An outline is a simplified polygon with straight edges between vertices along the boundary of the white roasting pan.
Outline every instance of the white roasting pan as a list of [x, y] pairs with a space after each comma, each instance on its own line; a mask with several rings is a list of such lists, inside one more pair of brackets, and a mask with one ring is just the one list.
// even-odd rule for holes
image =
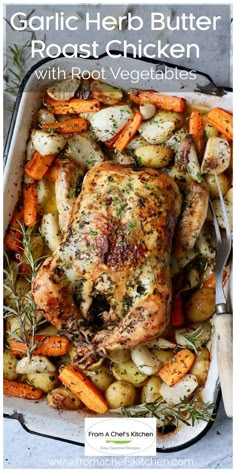
[[[151, 88], [185, 97], [190, 104], [205, 108], [220, 107], [232, 112], [232, 93], [217, 89], [209, 77], [204, 74], [198, 73], [196, 89], [209, 93], [190, 92], [190, 84], [185, 82], [173, 87], [172, 81], [163, 88], [155, 81], [147, 81], [141, 80], [135, 85], [126, 80], [114, 79], [110, 72], [110, 65], [114, 63], [114, 68], [120, 67], [129, 70], [139, 70], [148, 69], [152, 66], [158, 68], [163, 67], [163, 63], [143, 60], [137, 60], [131, 57], [113, 60], [104, 54], [98, 59], [88, 59], [60, 57], [56, 59], [45, 59], [36, 64], [27, 74], [20, 88], [8, 135], [5, 152], [6, 165], [4, 179], [4, 206], [5, 210], [4, 221], [4, 230], [6, 230], [19, 195], [24, 167], [26, 144], [33, 124], [42, 99], [43, 92], [51, 80], [38, 80], [35, 73], [36, 70], [45, 70], [59, 67], [71, 74], [71, 67], [78, 67], [82, 70], [100, 70], [103, 66], [106, 71], [106, 82], [125, 89], [134, 88], [147, 89]], [[84, 446], [84, 418], [91, 415], [82, 411], [71, 412], [67, 411], [59, 411], [49, 408], [45, 399], [36, 402], [12, 397], [4, 397], [4, 412], [7, 418], [18, 419], [26, 430], [32, 433]], [[213, 423], [200, 422], [193, 427], [182, 425], [173, 433], [162, 435], [157, 432], [157, 452], [172, 452], [182, 449], [191, 445], [201, 438], [209, 429]], [[203, 392], [203, 399], [207, 402], [215, 402], [218, 408], [220, 397], [220, 391], [216, 358], [216, 340], [213, 335], [211, 350], [211, 363], [206, 385]]]

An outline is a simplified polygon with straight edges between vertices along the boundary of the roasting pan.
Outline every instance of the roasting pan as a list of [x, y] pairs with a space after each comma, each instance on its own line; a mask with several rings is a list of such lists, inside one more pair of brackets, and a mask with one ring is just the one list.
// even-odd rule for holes
[[[24, 167], [25, 152], [27, 139], [42, 99], [43, 91], [51, 81], [47, 80], [39, 81], [36, 77], [35, 70], [46, 70], [50, 67], [61, 67], [70, 74], [72, 67], [80, 67], [80, 69], [89, 71], [98, 70], [104, 67], [107, 72], [107, 82], [124, 89], [136, 87], [142, 89], [157, 89], [157, 84], [153, 81], [149, 82], [141, 80], [135, 85], [109, 76], [109, 67], [111, 58], [104, 54], [97, 59], [67, 58], [61, 56], [56, 59], [44, 59], [32, 67], [25, 77], [20, 87], [10, 125], [4, 155], [6, 165], [4, 177], [4, 232], [6, 230], [19, 195]], [[82, 411], [58, 411], [48, 407], [45, 399], [35, 402], [27, 400], [9, 397], [4, 397], [4, 417], [16, 419], [20, 422], [25, 430], [31, 433], [79, 445], [84, 447], [84, 418], [91, 415]], [[171, 90], [171, 82], [163, 91], [184, 97], [192, 105], [205, 108], [220, 107], [232, 112], [232, 92], [228, 89], [217, 88], [209, 76], [198, 71], [195, 86], [195, 91], [191, 91], [192, 85], [185, 82], [179, 83], [179, 89]], [[174, 452], [188, 447], [203, 437], [212, 425], [212, 421], [207, 423], [202, 422], [192, 426], [180, 425], [175, 432], [163, 435], [157, 434], [156, 452]], [[207, 402], [214, 402], [216, 406], [216, 415], [220, 399], [220, 392], [216, 356], [216, 340], [213, 334], [211, 349], [211, 362], [207, 381], [203, 393], [203, 400]], [[142, 70], [153, 66], [157, 69], [163, 69], [166, 63], [143, 59], [135, 59], [131, 56], [127, 58], [121, 57], [119, 61], [119, 66], [128, 70]], [[178, 70], [190, 70], [168, 63], [168, 68], [177, 67]]]

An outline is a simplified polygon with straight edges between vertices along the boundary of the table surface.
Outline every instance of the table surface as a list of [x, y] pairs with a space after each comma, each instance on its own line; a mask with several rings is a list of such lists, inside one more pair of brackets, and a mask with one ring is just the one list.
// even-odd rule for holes
[[[222, 404], [221, 404], [216, 421], [205, 437], [193, 446], [177, 453], [158, 454], [156, 458], [149, 458], [145, 463], [143, 458], [135, 458], [133, 464], [130, 458], [116, 458], [108, 459], [104, 464], [104, 458], [92, 458], [84, 457], [84, 449], [78, 446], [30, 434], [26, 432], [16, 420], [4, 419], [4, 434], [5, 468], [82, 468], [111, 468], [126, 468], [180, 468], [195, 469], [204, 468], [221, 469], [232, 468], [232, 421], [225, 416]], [[184, 65], [209, 73], [218, 85], [230, 86], [232, 82], [225, 83], [224, 68], [221, 67], [221, 58], [216, 46], [222, 44], [222, 37], [216, 35], [209, 47], [212, 61], [204, 61], [200, 64], [190, 60]], [[23, 45], [29, 38], [29, 32], [13, 32], [7, 25], [6, 38], [6, 48], [15, 43]], [[34, 8], [34, 14], [49, 15], [55, 13], [55, 7], [43, 5], [39, 6], [33, 5], [22, 6], [20, 10], [29, 12]], [[5, 129], [7, 129], [11, 114], [12, 101], [8, 98], [5, 103]], [[128, 7], [119, 5], [110, 7], [109, 14], [123, 14]], [[105, 42], [113, 38], [114, 33], [106, 32], [101, 42], [101, 52], [103, 52]], [[175, 8], [168, 5], [163, 12], [171, 15], [173, 19], [176, 13]], [[84, 22], [84, 6], [80, 5], [75, 7], [78, 14]], [[47, 31], [47, 43], [54, 42], [55, 31]], [[71, 42], [70, 33], [66, 39], [60, 32], [58, 43]], [[8, 6], [8, 16], [16, 10], [17, 6]], [[82, 35], [79, 31], [76, 35], [76, 42], [82, 42]], [[161, 37], [164, 41], [168, 41], [168, 35], [163, 32]], [[153, 40], [151, 32], [147, 30], [147, 39]], [[208, 14], [208, 6], [204, 6], [204, 14]], [[133, 14], [135, 14], [137, 6], [132, 5]], [[145, 13], [153, 7], [146, 5]], [[126, 31], [118, 33], [126, 38]], [[33, 64], [29, 59], [28, 68]], [[37, 34], [40, 40], [44, 35]], [[64, 7], [60, 5], [60, 12]], [[158, 9], [163, 11], [163, 6]]]

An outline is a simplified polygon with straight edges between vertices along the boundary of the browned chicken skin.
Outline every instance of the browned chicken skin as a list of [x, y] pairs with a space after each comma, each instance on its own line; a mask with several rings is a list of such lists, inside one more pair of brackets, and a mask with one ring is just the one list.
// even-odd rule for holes
[[[68, 230], [58, 252], [44, 262], [35, 279], [32, 290], [37, 307], [52, 324], [71, 333], [76, 333], [79, 345], [81, 340], [81, 356], [85, 355], [86, 351], [106, 355], [107, 352], [121, 348], [129, 348], [148, 341], [160, 335], [168, 324], [171, 298], [170, 256], [175, 225], [181, 209], [181, 197], [177, 185], [169, 176], [153, 169], [133, 169], [129, 166], [115, 164], [110, 162], [105, 162], [94, 167], [86, 175], [81, 193], [76, 201]], [[80, 337], [86, 327], [90, 334], [87, 346]]]

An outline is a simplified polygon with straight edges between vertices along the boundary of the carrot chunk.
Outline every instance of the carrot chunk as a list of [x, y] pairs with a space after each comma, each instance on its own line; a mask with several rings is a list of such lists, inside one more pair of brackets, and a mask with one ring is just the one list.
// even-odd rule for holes
[[114, 143], [113, 147], [119, 151], [119, 152], [123, 152], [124, 150], [127, 146], [130, 140], [131, 140], [138, 130], [140, 126], [142, 121], [142, 117], [141, 113], [137, 112], [135, 112], [130, 119], [123, 129], [121, 131], [117, 139]]
[[222, 109], [218, 108], [214, 108], [207, 114], [206, 121], [213, 126], [224, 135], [227, 139], [232, 140], [233, 136], [233, 119], [232, 114], [229, 113]]
[[204, 134], [204, 122], [201, 114], [198, 109], [194, 110], [193, 110], [190, 116], [189, 123], [189, 133], [193, 135], [194, 139], [198, 139], [202, 137]]
[[9, 227], [8, 231], [5, 238], [5, 243], [7, 247], [11, 250], [15, 252], [22, 252], [22, 235], [20, 231], [21, 229], [20, 223], [23, 223], [24, 218], [23, 213], [23, 205], [20, 203], [18, 203], [13, 213], [13, 214]]
[[129, 99], [135, 103], [141, 105], [147, 103], [151, 103], [162, 110], [183, 113], [185, 110], [185, 101], [183, 98], [174, 96], [164, 95], [154, 91], [138, 91], [130, 94]]
[[37, 220], [37, 186], [36, 182], [30, 184], [26, 184], [23, 190], [23, 208], [24, 224], [27, 226], [31, 226], [35, 224]]
[[31, 400], [36, 400], [40, 399], [44, 395], [43, 391], [25, 383], [12, 380], [10, 380], [4, 379], [4, 394], [15, 397], [28, 399]]
[[43, 156], [37, 151], [36, 151], [33, 156], [33, 157], [27, 166], [25, 170], [26, 174], [30, 177], [36, 180], [38, 180], [42, 179], [55, 158], [55, 154], [52, 154]]
[[62, 166], [65, 161], [61, 160], [62, 159], [55, 158], [52, 164], [48, 169], [44, 176], [46, 178], [55, 182], [58, 176], [58, 172], [60, 167]]
[[[35, 342], [36, 344], [40, 343], [38, 347], [33, 351], [34, 355], [51, 356], [61, 356], [67, 353], [69, 349], [70, 343], [68, 339], [64, 337], [60, 336], [55, 336], [35, 335]], [[19, 341], [13, 340], [10, 346], [12, 352], [16, 355], [22, 355], [27, 352], [27, 348], [25, 344]]]
[[163, 366], [158, 373], [162, 380], [170, 387], [176, 384], [180, 380], [184, 377], [191, 368], [195, 358], [194, 354], [188, 349], [183, 349], [175, 355], [173, 359]]
[[94, 99], [89, 100], [76, 98], [73, 98], [67, 101], [58, 101], [51, 98], [47, 96], [44, 101], [49, 110], [56, 114], [76, 114], [84, 112], [96, 112], [100, 110], [102, 104], [98, 100]]
[[99, 414], [105, 413], [108, 409], [108, 405], [106, 401], [100, 392], [86, 376], [78, 368], [71, 365], [68, 365], [62, 369], [59, 378], [64, 385], [77, 397], [91, 410]]
[[86, 131], [88, 127], [88, 121], [83, 118], [72, 118], [74, 119], [67, 120], [65, 121], [48, 124], [48, 123], [43, 124], [42, 127], [45, 130], [51, 130], [54, 132], [61, 134], [79, 133], [80, 132]]

